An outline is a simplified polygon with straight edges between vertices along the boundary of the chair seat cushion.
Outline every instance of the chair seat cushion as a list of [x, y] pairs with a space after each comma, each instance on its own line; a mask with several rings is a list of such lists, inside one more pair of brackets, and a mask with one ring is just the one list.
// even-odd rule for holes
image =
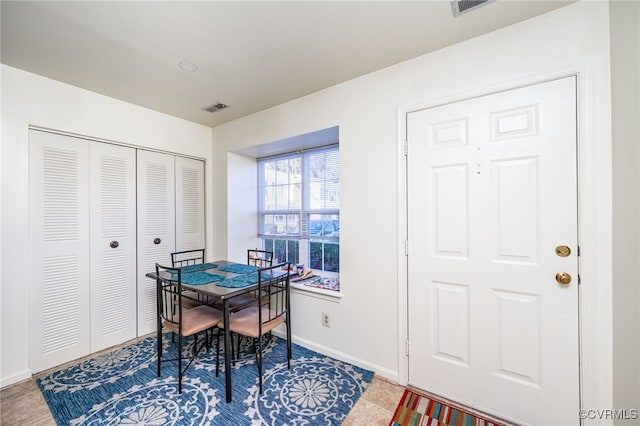
[[[223, 322], [223, 312], [205, 305], [201, 305], [191, 309], [183, 310], [182, 317], [182, 336], [190, 336], [213, 327], [217, 326]], [[175, 320], [176, 322], [163, 321], [163, 325], [172, 332], [178, 333], [178, 319], [176, 315]]]
[[230, 331], [246, 336], [256, 338], [260, 335], [259, 324], [259, 309], [262, 309], [262, 335], [270, 331], [277, 326], [285, 322], [286, 318], [284, 314], [269, 321], [269, 317], [274, 317], [275, 313], [266, 308], [259, 308], [255, 306], [240, 310], [230, 316], [229, 325]]

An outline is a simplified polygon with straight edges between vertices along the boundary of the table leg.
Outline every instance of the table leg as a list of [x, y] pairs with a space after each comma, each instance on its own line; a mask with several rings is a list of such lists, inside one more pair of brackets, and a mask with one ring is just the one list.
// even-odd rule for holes
[[223, 308], [224, 314], [224, 341], [225, 375], [225, 384], [226, 402], [228, 403], [232, 402], [231, 373], [231, 334], [229, 328], [229, 317], [230, 315], [229, 310], [228, 299], [223, 299], [224, 310]]

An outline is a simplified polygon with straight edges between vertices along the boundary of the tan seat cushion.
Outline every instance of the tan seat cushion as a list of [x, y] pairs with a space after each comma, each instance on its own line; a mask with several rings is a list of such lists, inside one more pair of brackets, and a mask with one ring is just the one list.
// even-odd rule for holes
[[[207, 306], [201, 305], [187, 310], [183, 310], [182, 317], [182, 336], [190, 336], [210, 328], [217, 326], [223, 322], [223, 313], [219, 310]], [[163, 321], [163, 325], [172, 332], [178, 333], [178, 324], [167, 321]], [[174, 321], [178, 322], [178, 317], [176, 316]]]
[[[229, 329], [232, 332], [255, 338], [259, 337], [259, 316], [258, 311], [259, 309], [256, 305], [239, 311], [230, 316]], [[263, 322], [262, 329], [262, 335], [270, 331], [277, 326], [285, 322], [286, 318], [284, 314], [266, 323], [270, 315], [272, 316], [276, 315], [266, 308], [260, 308], [262, 311], [262, 318]]]

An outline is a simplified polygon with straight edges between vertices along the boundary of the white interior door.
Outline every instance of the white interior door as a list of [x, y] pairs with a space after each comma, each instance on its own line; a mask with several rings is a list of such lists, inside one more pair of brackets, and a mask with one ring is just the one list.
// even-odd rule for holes
[[[407, 117], [408, 157], [408, 218], [409, 384], [521, 424], [562, 425], [579, 424], [578, 305], [576, 125], [576, 80], [572, 77], [410, 113]], [[560, 284], [555, 277], [562, 272], [573, 278], [569, 284]], [[572, 252], [564, 257], [556, 253], [557, 246], [567, 246]]]
[[137, 332], [136, 293], [136, 149], [111, 144], [91, 142], [89, 152], [91, 193], [90, 194], [90, 209], [91, 247], [90, 251], [91, 279], [91, 351], [95, 352], [135, 338]]
[[30, 306], [30, 367], [33, 372], [38, 372], [90, 353], [89, 280], [89, 187], [88, 144], [86, 140], [38, 131], [30, 130], [29, 188]]
[[204, 186], [204, 161], [186, 158], [177, 156], [175, 159], [175, 167], [176, 179], [175, 183], [176, 203], [176, 251], [195, 249], [200, 249], [205, 247], [204, 204], [205, 199]]
[[137, 213], [138, 253], [138, 334], [140, 336], [156, 331], [156, 296], [155, 282], [144, 275], [148, 272], [155, 271], [155, 262], [165, 265], [170, 264], [170, 253], [175, 251], [175, 196], [174, 183], [175, 179], [174, 162], [174, 155], [138, 150], [137, 155], [137, 197], [138, 209]]

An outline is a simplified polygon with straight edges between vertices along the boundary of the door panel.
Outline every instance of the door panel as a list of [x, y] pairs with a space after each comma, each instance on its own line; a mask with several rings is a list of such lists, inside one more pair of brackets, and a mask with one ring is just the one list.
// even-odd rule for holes
[[166, 154], [139, 150], [137, 154], [137, 193], [138, 219], [137, 223], [138, 241], [138, 337], [156, 331], [156, 296], [155, 282], [145, 276], [146, 273], [155, 270], [155, 263], [166, 265], [170, 263], [170, 253], [175, 251], [175, 225], [174, 156]]
[[30, 130], [29, 188], [30, 258], [30, 369], [36, 373], [90, 353], [89, 324], [89, 256], [87, 248], [89, 241], [89, 189], [88, 144], [85, 140], [38, 131]]
[[91, 142], [90, 146], [91, 218], [91, 351], [95, 352], [135, 338], [137, 333], [136, 296], [136, 170], [135, 149], [103, 143]]
[[200, 249], [205, 247], [204, 205], [205, 198], [204, 191], [204, 162], [200, 160], [190, 159], [182, 157], [175, 157], [176, 181], [175, 180], [176, 203], [176, 251], [196, 249]]
[[[407, 117], [408, 156], [409, 314], [409, 382], [414, 386], [522, 424], [578, 424], [578, 347], [576, 105], [575, 78], [572, 77], [410, 113]], [[574, 279], [568, 286], [557, 283], [555, 277], [557, 272], [568, 272]], [[554, 249], [561, 244], [572, 248], [571, 256], [559, 257]]]

